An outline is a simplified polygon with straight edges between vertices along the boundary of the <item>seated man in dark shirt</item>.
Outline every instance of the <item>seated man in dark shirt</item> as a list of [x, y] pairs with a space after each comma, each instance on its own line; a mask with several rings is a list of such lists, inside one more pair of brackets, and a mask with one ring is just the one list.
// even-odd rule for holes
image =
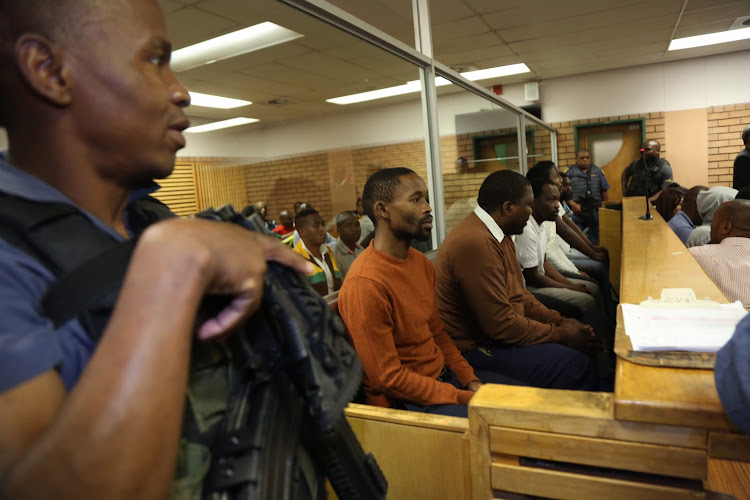
[[750, 186], [750, 125], [748, 125], [743, 128], [741, 135], [742, 141], [745, 147], [735, 158], [733, 166], [733, 188], [739, 190], [747, 186]]
[[435, 264], [437, 278], [436, 295], [441, 316], [447, 331], [466, 358], [476, 370], [491, 370], [538, 387], [569, 389], [597, 390], [598, 378], [591, 359], [581, 351], [589, 351], [595, 343], [592, 329], [575, 320], [567, 319], [540, 304], [524, 287], [522, 271], [516, 258], [516, 250], [511, 236], [522, 233], [531, 213], [533, 198], [530, 182], [520, 174], [505, 170], [490, 174], [479, 189], [478, 207], [453, 228], [439, 248]]

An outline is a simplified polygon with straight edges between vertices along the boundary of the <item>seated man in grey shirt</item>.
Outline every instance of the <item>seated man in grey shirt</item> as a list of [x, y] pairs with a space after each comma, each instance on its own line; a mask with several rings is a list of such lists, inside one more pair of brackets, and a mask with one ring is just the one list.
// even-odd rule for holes
[[350, 211], [344, 211], [339, 214], [336, 219], [336, 225], [339, 236], [332, 248], [338, 266], [343, 278], [345, 278], [347, 271], [357, 256], [361, 253], [363, 249], [358, 242], [361, 232], [360, 223], [355, 213]]

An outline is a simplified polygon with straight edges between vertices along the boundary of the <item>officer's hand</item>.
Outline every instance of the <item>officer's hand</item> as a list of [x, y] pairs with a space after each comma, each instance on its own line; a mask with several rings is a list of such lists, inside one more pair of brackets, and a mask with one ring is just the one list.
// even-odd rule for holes
[[197, 265], [197, 282], [185, 282], [183, 286], [195, 286], [200, 298], [208, 294], [225, 295], [233, 297], [230, 303], [214, 316], [198, 326], [197, 336], [202, 339], [214, 338], [237, 327], [259, 307], [262, 296], [267, 261], [274, 261], [306, 274], [313, 272], [312, 265], [274, 238], [248, 230], [234, 224], [195, 219], [191, 220], [173, 219], [154, 224], [143, 234], [137, 249], [159, 245], [160, 250], [184, 261], [186, 265], [186, 276], [192, 276], [187, 269]]

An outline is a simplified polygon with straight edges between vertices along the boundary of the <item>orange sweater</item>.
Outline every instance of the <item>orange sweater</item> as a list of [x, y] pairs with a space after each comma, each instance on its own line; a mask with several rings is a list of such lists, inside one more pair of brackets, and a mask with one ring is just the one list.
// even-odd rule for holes
[[370, 245], [354, 262], [339, 293], [338, 307], [364, 368], [364, 388], [368, 403], [379, 406], [389, 406], [392, 399], [407, 401], [422, 405], [445, 404], [467, 404], [473, 393], [436, 380], [445, 364], [453, 370], [463, 387], [477, 378], [471, 367], [458, 351], [440, 321], [434, 295], [435, 275], [433, 266], [425, 256], [411, 248], [406, 259], [398, 259], [380, 252]]

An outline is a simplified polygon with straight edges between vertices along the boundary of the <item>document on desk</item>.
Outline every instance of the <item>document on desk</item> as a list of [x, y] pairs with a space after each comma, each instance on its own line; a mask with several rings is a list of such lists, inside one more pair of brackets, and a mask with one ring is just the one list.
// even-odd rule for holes
[[748, 313], [739, 302], [729, 304], [722, 304], [715, 307], [688, 308], [682, 307], [647, 307], [631, 304], [622, 304], [625, 332], [629, 336], [634, 351], [673, 351], [716, 352], [730, 339], [735, 330], [736, 324]]

